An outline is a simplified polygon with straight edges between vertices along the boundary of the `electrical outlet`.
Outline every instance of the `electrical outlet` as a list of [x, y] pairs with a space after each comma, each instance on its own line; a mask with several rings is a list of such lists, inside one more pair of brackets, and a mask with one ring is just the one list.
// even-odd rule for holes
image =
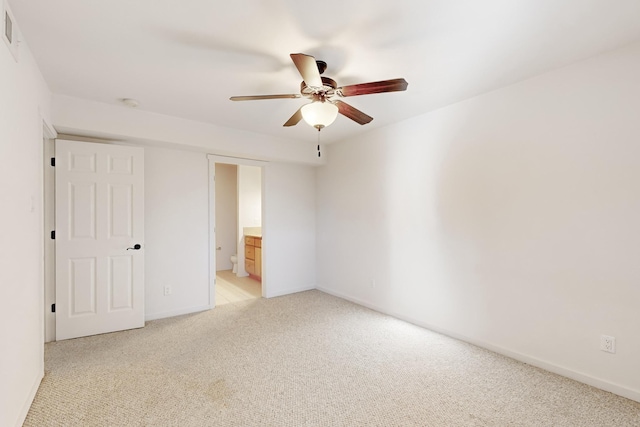
[[606, 335], [601, 335], [600, 342], [600, 349], [603, 351], [611, 353], [615, 353], [616, 351], [615, 341], [615, 337]]
[[172, 294], [172, 290], [171, 286], [164, 286], [164, 296], [167, 296]]

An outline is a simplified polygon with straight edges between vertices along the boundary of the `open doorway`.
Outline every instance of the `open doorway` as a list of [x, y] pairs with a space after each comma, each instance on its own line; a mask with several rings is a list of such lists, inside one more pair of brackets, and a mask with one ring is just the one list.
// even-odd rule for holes
[[210, 166], [213, 176], [212, 196], [213, 201], [212, 212], [213, 240], [215, 251], [212, 257], [212, 262], [215, 266], [214, 295], [215, 306], [261, 298], [264, 293], [264, 277], [262, 269], [262, 247], [263, 171], [262, 162], [256, 162], [210, 156]]

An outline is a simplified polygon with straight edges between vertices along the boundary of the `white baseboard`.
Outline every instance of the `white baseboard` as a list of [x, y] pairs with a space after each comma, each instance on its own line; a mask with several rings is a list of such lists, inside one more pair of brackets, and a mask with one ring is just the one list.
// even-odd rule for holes
[[42, 370], [37, 377], [33, 383], [27, 399], [23, 405], [16, 421], [15, 426], [18, 427], [22, 426], [28, 414], [30, 408], [32, 404], [38, 390], [41, 382], [44, 376], [44, 371]]
[[327, 288], [319, 286], [318, 290], [355, 303], [382, 313], [433, 331], [492, 351], [545, 370], [592, 386], [638, 402], [640, 402], [640, 391], [636, 390], [580, 372], [531, 356], [462, 335], [412, 318], [403, 314], [390, 311], [376, 305]]
[[293, 288], [289, 288], [273, 292], [269, 292], [265, 297], [270, 298], [282, 296], [300, 292], [316, 289], [316, 285], [307, 285], [309, 286], [305, 286]]
[[145, 321], [157, 320], [159, 319], [171, 317], [199, 312], [209, 310], [214, 308], [210, 305], [191, 307], [173, 310], [164, 312], [147, 314], [145, 316]]
[[391, 314], [381, 307], [363, 300], [359, 299], [337, 291], [320, 286], [316, 288], [318, 290], [331, 295], [344, 299], [371, 309], [375, 311], [382, 312], [380, 313], [391, 315]]

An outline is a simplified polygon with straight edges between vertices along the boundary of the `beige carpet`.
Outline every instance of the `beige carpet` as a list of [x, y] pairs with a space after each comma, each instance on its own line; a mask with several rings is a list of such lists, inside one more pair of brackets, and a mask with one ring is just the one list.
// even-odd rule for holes
[[289, 296], [223, 305], [209, 312], [150, 322], [142, 329], [66, 341], [46, 345], [46, 374], [24, 426], [438, 426], [640, 426], [640, 404], [423, 329], [317, 291], [310, 291]]

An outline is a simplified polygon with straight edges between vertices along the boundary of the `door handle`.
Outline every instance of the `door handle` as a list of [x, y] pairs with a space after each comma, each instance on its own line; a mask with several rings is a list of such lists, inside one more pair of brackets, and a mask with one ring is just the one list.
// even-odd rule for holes
[[141, 245], [140, 244], [136, 244], [132, 247], [126, 249], [129, 250], [137, 250], [141, 249]]

